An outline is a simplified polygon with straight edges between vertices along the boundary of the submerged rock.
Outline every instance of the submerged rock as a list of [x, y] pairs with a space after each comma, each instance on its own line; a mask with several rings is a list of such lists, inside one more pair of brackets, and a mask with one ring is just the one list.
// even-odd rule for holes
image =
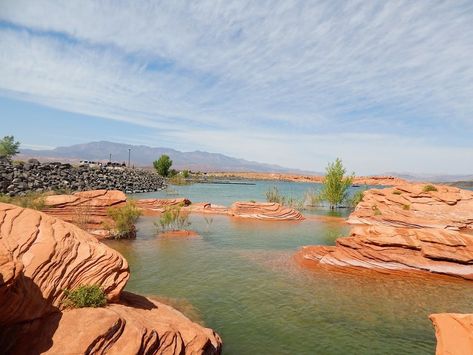
[[[171, 307], [147, 298], [122, 291], [129, 277], [128, 263], [119, 253], [99, 242], [88, 233], [73, 225], [40, 212], [0, 203], [0, 346], [2, 352], [14, 354], [37, 353], [61, 354], [65, 353], [158, 354], [219, 354], [223, 343], [216, 333], [193, 322]], [[103, 289], [110, 304], [103, 308], [64, 309], [65, 289], [73, 289], [80, 285], [98, 285]]]
[[303, 220], [304, 218], [300, 212], [292, 208], [283, 206], [277, 203], [248, 202], [236, 202], [229, 208], [229, 214], [234, 217], [258, 219], [261, 220]]

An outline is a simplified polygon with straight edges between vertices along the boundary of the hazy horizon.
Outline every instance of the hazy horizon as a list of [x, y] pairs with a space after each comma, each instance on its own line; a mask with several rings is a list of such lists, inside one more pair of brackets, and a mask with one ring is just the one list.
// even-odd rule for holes
[[253, 161], [309, 171], [322, 171], [328, 162], [340, 156], [349, 171], [364, 175], [388, 172], [427, 174], [473, 174], [473, 31], [473, 3], [469, 1], [368, 2], [358, 1], [311, 2], [291, 0], [266, 2], [233, 1], [167, 2], [137, 1], [133, 2], [25, 1], [4, 1], [0, 5], [0, 109], [3, 135], [14, 135], [25, 148], [45, 149], [102, 140], [120, 143], [170, 148], [182, 151], [205, 151]]

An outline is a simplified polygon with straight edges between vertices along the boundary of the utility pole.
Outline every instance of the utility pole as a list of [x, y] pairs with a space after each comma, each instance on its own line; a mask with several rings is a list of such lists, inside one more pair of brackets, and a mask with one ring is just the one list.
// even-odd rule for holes
[[128, 148], [129, 153], [128, 160], [128, 168], [130, 168], [130, 162], [131, 152], [131, 148]]
[[112, 155], [110, 152], [109, 157], [109, 161], [111, 164], [112, 160]]

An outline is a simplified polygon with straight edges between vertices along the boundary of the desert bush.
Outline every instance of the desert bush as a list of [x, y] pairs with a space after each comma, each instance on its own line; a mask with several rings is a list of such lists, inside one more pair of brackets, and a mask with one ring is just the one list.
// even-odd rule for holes
[[406, 204], [403, 205], [403, 210], [410, 210], [410, 205]]
[[102, 289], [97, 285], [82, 285], [72, 290], [63, 290], [66, 297], [63, 303], [66, 307], [70, 308], [99, 307], [104, 307], [107, 303], [106, 295]]
[[185, 179], [182, 175], [177, 174], [169, 178], [168, 182], [173, 185], [189, 185], [190, 183], [189, 181]]
[[182, 171], [182, 174], [183, 178], [187, 179], [188, 178], [190, 177], [190, 171], [186, 169]]
[[355, 207], [363, 200], [365, 190], [359, 190], [355, 192], [354, 193], [351, 197], [348, 202], [349, 202], [350, 207], [354, 208]]
[[375, 206], [372, 206], [372, 210], [373, 210], [375, 216], [382, 215], [382, 214], [377, 205], [373, 205]]
[[319, 191], [313, 188], [311, 188], [306, 192], [304, 197], [305, 203], [306, 204], [311, 207], [320, 206], [323, 201], [323, 200]]
[[349, 189], [351, 186], [355, 175], [345, 176], [346, 170], [343, 166], [342, 162], [338, 157], [333, 163], [329, 163], [326, 169], [326, 173], [325, 177], [323, 181], [323, 185], [321, 193], [321, 196], [324, 201], [327, 201], [331, 209], [333, 209], [339, 206], [346, 201], [347, 201]]
[[29, 192], [22, 196], [13, 196], [13, 197], [6, 195], [0, 194], [0, 202], [7, 203], [19, 206], [24, 208], [28, 208], [37, 210], [41, 210], [45, 208], [45, 203], [44, 194], [35, 192]]
[[401, 195], [402, 193], [402, 192], [398, 190], [395, 190], [391, 193], [397, 195]]
[[91, 207], [90, 203], [85, 203], [87, 204], [80, 205], [75, 207], [74, 212], [72, 219], [72, 223], [84, 230], [86, 230], [88, 225], [91, 221]]
[[427, 192], [438, 191], [438, 190], [434, 185], [428, 184], [423, 187], [423, 192]]
[[161, 215], [159, 221], [153, 223], [157, 227], [159, 231], [165, 231], [180, 230], [184, 229], [190, 225], [188, 213], [185, 213], [181, 211], [182, 206], [171, 206], [167, 207]]
[[282, 195], [280, 193], [277, 187], [276, 186], [272, 186], [266, 193], [266, 198], [267, 202], [278, 203], [282, 205], [284, 205], [286, 201], [286, 198]]
[[115, 226], [111, 230], [114, 237], [118, 239], [123, 238], [127, 238], [134, 237], [136, 231], [135, 224], [141, 214], [140, 210], [133, 201], [128, 201], [124, 206], [120, 206], [114, 207], [109, 208], [107, 212], [108, 216], [113, 220]]

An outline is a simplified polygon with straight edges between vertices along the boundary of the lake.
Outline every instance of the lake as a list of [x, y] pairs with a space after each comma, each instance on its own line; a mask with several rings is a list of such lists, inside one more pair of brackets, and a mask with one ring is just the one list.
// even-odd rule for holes
[[[373, 272], [365, 273], [324, 272], [302, 269], [293, 260], [294, 253], [303, 245], [333, 245], [336, 238], [347, 235], [350, 226], [336, 222], [312, 220], [297, 222], [265, 222], [249, 220], [238, 220], [225, 216], [209, 216], [191, 215], [191, 228], [202, 236], [194, 239], [168, 239], [157, 236], [153, 223], [157, 217], [142, 217], [137, 226], [139, 231], [136, 241], [107, 241], [109, 245], [123, 254], [130, 264], [131, 278], [126, 289], [133, 292], [160, 297], [193, 319], [214, 329], [223, 337], [225, 354], [433, 354], [435, 350], [435, 335], [427, 315], [439, 312], [471, 312], [473, 308], [472, 287], [468, 282], [428, 277], [395, 277]], [[173, 187], [176, 197], [186, 197], [195, 202], [207, 201], [219, 204], [228, 205], [237, 200], [251, 200], [264, 201], [267, 189], [275, 184], [283, 194], [301, 198], [309, 187], [317, 188], [317, 184], [255, 181], [255, 185], [224, 185], [198, 184]], [[134, 197], [170, 197], [168, 193], [162, 192], [141, 194]], [[309, 213], [328, 214], [326, 209], [314, 209]], [[344, 210], [340, 213], [346, 216], [350, 211]]]

